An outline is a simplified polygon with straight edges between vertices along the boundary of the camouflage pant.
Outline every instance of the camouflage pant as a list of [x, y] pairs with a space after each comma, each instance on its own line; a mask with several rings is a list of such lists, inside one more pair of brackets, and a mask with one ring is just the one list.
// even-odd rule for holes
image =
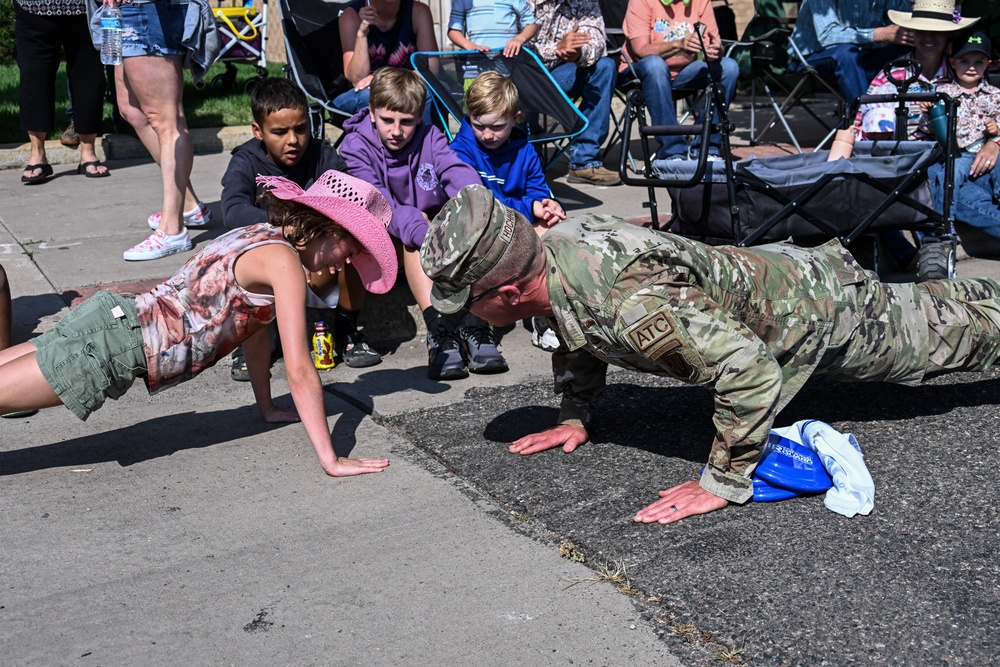
[[925, 377], [932, 377], [953, 371], [981, 371], [993, 366], [1000, 358], [1000, 284], [990, 279], [966, 279], [933, 281], [917, 285], [921, 298], [921, 303], [928, 322], [929, 354]]

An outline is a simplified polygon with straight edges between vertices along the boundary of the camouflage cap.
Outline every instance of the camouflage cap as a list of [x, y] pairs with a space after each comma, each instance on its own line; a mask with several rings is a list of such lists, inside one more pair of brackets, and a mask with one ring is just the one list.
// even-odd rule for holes
[[425, 273], [434, 283], [430, 296], [432, 304], [440, 313], [451, 314], [461, 310], [469, 300], [471, 285], [491, 271], [505, 254], [513, 239], [516, 219], [520, 214], [496, 201], [489, 189], [481, 185], [471, 185], [464, 188], [450, 200], [431, 222], [420, 252], [420, 262]]

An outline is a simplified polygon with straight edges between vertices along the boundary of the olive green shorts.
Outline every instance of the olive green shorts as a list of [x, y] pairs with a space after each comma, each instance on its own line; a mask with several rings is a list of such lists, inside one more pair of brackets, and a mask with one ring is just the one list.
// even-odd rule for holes
[[44, 377], [65, 405], [82, 420], [101, 407], [107, 398], [117, 399], [129, 389], [137, 377], [145, 377], [147, 368], [142, 335], [136, 311], [134, 297], [101, 291], [72, 310], [51, 330], [32, 340], [36, 348], [35, 358]]

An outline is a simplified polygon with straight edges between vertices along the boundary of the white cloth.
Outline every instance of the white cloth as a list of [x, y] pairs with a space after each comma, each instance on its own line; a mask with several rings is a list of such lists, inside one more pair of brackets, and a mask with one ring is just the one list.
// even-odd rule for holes
[[864, 458], [859, 445], [853, 434], [842, 434], [826, 423], [815, 420], [802, 420], [788, 427], [771, 429], [778, 435], [798, 443], [817, 453], [835, 485], [826, 494], [824, 504], [830, 510], [849, 517], [859, 514], [867, 515], [873, 510], [875, 493], [874, 482], [864, 462]]

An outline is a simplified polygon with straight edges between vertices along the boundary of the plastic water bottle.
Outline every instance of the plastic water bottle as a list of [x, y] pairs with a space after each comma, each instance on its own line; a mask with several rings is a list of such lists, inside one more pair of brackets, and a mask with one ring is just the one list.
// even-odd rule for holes
[[100, 20], [102, 40], [101, 51], [101, 62], [105, 65], [118, 65], [122, 63], [122, 15], [118, 8], [113, 6], [107, 6], [104, 11]]

